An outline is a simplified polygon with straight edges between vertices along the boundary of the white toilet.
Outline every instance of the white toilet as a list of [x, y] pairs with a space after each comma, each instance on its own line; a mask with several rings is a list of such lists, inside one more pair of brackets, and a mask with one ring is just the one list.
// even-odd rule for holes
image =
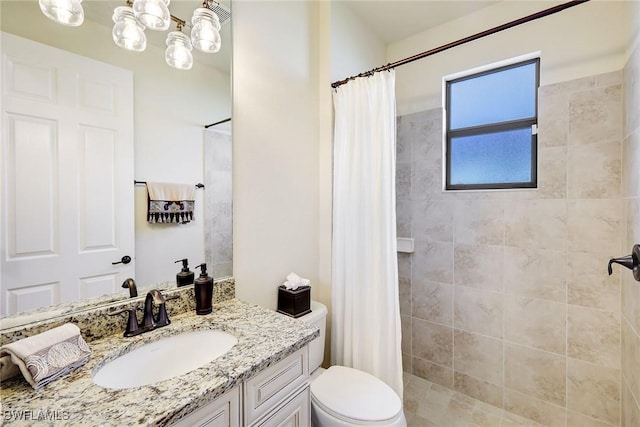
[[399, 397], [387, 384], [370, 374], [351, 368], [340, 366], [333, 366], [326, 370], [320, 367], [324, 356], [324, 348], [327, 312], [327, 307], [317, 301], [311, 301], [311, 308], [312, 312], [298, 319], [318, 326], [320, 330], [320, 336], [309, 344], [309, 367], [311, 373], [312, 427], [342, 427], [355, 426], [406, 427], [407, 425], [402, 408], [402, 403]]

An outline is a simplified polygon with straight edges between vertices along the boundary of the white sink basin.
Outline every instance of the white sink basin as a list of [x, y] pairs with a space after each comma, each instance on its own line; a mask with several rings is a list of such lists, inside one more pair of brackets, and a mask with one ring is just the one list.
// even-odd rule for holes
[[160, 339], [142, 346], [107, 363], [93, 375], [93, 383], [107, 388], [122, 389], [142, 386], [151, 384], [185, 374], [204, 365], [227, 352], [237, 343], [237, 339], [231, 334], [217, 330], [203, 330], [184, 333]]

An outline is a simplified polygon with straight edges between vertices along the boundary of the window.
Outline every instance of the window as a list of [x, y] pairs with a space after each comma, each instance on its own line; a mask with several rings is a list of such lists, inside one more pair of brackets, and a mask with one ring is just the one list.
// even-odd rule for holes
[[446, 93], [446, 190], [480, 189], [537, 188], [537, 91], [539, 84], [539, 57], [449, 80], [445, 77]]

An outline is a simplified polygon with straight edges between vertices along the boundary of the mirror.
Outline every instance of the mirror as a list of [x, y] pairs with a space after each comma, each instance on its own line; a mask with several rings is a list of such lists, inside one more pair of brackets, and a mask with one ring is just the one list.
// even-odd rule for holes
[[[169, 30], [163, 32], [145, 31], [148, 46], [144, 52], [134, 53], [119, 48], [113, 42], [111, 33], [113, 25], [111, 18], [115, 7], [125, 5], [125, 1], [86, 1], [82, 3], [85, 13], [84, 23], [79, 27], [66, 27], [50, 20], [42, 14], [36, 0], [4, 1], [0, 2], [1, 31], [29, 39], [133, 72], [133, 165], [134, 179], [140, 181], [204, 184], [205, 188], [196, 190], [194, 220], [186, 224], [151, 224], [146, 221], [147, 193], [145, 186], [131, 183], [134, 198], [135, 230], [134, 274], [140, 293], [146, 287], [175, 285], [175, 277], [181, 266], [176, 260], [188, 257], [190, 269], [204, 262], [208, 264], [209, 274], [217, 278], [232, 276], [231, 243], [231, 128], [229, 123], [207, 129], [203, 126], [231, 117], [231, 38], [230, 21], [221, 27], [222, 49], [217, 53], [209, 55], [193, 50], [194, 64], [190, 71], [181, 71], [170, 68], [165, 62], [165, 42], [168, 32], [177, 30], [173, 21]], [[187, 22], [182, 31], [189, 35], [193, 9], [203, 6], [200, 0], [173, 0], [169, 6], [171, 14]], [[128, 297], [128, 290], [120, 288], [119, 282], [113, 295], [69, 304], [78, 307]], [[9, 284], [2, 282], [2, 300], [6, 300], [5, 289]], [[229, 11], [229, 4], [222, 1], [221, 6]], [[23, 193], [18, 197], [30, 197]]]

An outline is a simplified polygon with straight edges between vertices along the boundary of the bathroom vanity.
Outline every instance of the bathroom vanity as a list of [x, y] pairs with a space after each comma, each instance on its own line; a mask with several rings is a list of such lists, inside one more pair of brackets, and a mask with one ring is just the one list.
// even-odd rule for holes
[[[111, 426], [134, 425], [154, 425], [269, 426], [288, 421], [288, 425], [307, 426], [310, 422], [310, 407], [308, 345], [319, 333], [318, 328], [269, 310], [234, 299], [214, 304], [213, 314], [198, 317], [193, 310], [171, 315], [171, 325], [129, 339], [122, 337], [122, 331], [88, 342], [92, 352], [89, 362], [82, 368], [36, 391], [20, 377], [4, 382], [0, 389], [5, 425], [98, 425]], [[123, 389], [108, 389], [93, 383], [92, 375], [108, 362], [147, 343], [185, 332], [206, 329], [222, 330], [231, 334], [239, 341], [228, 352], [201, 367], [182, 375], [146, 386]], [[181, 348], [175, 348], [175, 364], [181, 363]]]
[[272, 366], [267, 368], [248, 380], [178, 421], [174, 426], [189, 427], [196, 425], [217, 426], [264, 426], [287, 425], [304, 427], [310, 425], [310, 401], [308, 359], [308, 348], [306, 346]]

